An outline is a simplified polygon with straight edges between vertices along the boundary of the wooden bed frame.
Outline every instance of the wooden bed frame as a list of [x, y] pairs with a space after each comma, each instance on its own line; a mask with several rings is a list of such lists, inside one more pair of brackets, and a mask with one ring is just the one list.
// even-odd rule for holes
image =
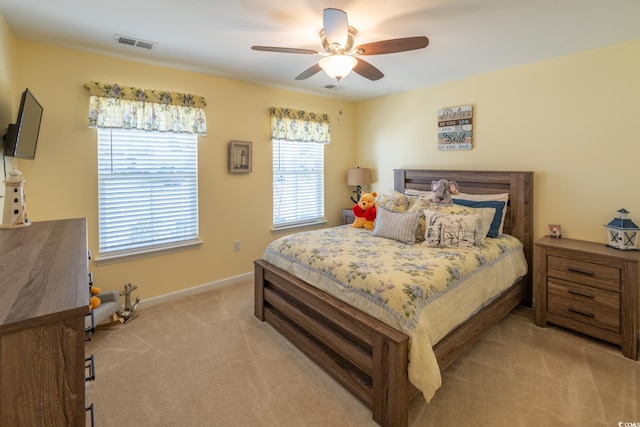
[[[408, 401], [419, 392], [408, 380], [408, 336], [400, 332], [263, 260], [255, 260], [255, 316], [271, 325], [372, 410], [373, 419], [382, 426], [408, 426]], [[431, 181], [443, 178], [457, 181], [461, 192], [476, 194], [510, 193], [503, 231], [516, 237], [523, 243], [529, 274], [484, 309], [443, 338], [434, 347], [440, 370], [444, 370], [474, 342], [519, 304], [531, 306], [532, 294], [533, 208], [533, 172], [429, 170], [396, 169], [394, 173], [394, 189], [401, 192], [405, 189], [430, 190]]]

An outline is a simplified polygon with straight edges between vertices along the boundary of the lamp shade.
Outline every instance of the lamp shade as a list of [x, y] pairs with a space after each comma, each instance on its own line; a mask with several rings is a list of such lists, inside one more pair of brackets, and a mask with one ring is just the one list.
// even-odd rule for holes
[[340, 79], [348, 75], [357, 64], [357, 59], [352, 56], [341, 54], [338, 54], [325, 57], [319, 61], [319, 65], [326, 73], [328, 75], [333, 78]]
[[358, 186], [367, 185], [371, 183], [370, 170], [367, 168], [353, 168], [348, 170], [347, 183], [349, 185]]

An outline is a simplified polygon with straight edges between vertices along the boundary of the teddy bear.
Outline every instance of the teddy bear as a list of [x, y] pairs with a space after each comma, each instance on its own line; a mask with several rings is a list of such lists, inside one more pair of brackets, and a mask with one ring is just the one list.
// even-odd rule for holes
[[432, 201], [438, 203], [448, 204], [452, 203], [452, 194], [458, 194], [458, 185], [456, 181], [448, 181], [444, 179], [441, 179], [437, 181], [432, 181], [431, 185], [434, 195]]
[[373, 230], [374, 226], [374, 221], [376, 217], [376, 211], [375, 200], [377, 196], [376, 191], [371, 193], [362, 193], [360, 200], [352, 208], [355, 218], [353, 225], [354, 228], [364, 228], [368, 230]]

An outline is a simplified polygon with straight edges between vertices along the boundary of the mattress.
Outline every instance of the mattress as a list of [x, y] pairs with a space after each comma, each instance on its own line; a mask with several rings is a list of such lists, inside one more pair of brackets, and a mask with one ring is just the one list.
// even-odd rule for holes
[[406, 244], [390, 239], [374, 236], [367, 230], [347, 225], [298, 233], [282, 237], [272, 242], [265, 251], [263, 259], [398, 330], [410, 336], [408, 375], [411, 382], [420, 390], [428, 402], [441, 385], [440, 371], [433, 350], [434, 345], [456, 327], [493, 300], [527, 273], [527, 265], [521, 243], [515, 237], [503, 234], [495, 238], [486, 238], [483, 244], [469, 248], [449, 248], [429, 247], [424, 244]]

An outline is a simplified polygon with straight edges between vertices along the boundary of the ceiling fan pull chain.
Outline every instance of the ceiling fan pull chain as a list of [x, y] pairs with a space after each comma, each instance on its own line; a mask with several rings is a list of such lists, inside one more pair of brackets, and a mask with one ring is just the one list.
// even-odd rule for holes
[[339, 102], [339, 109], [338, 122], [340, 122], [341, 117], [343, 113], [342, 110], [342, 106], [341, 87], [341, 80], [342, 79], [338, 78], [338, 84]]

